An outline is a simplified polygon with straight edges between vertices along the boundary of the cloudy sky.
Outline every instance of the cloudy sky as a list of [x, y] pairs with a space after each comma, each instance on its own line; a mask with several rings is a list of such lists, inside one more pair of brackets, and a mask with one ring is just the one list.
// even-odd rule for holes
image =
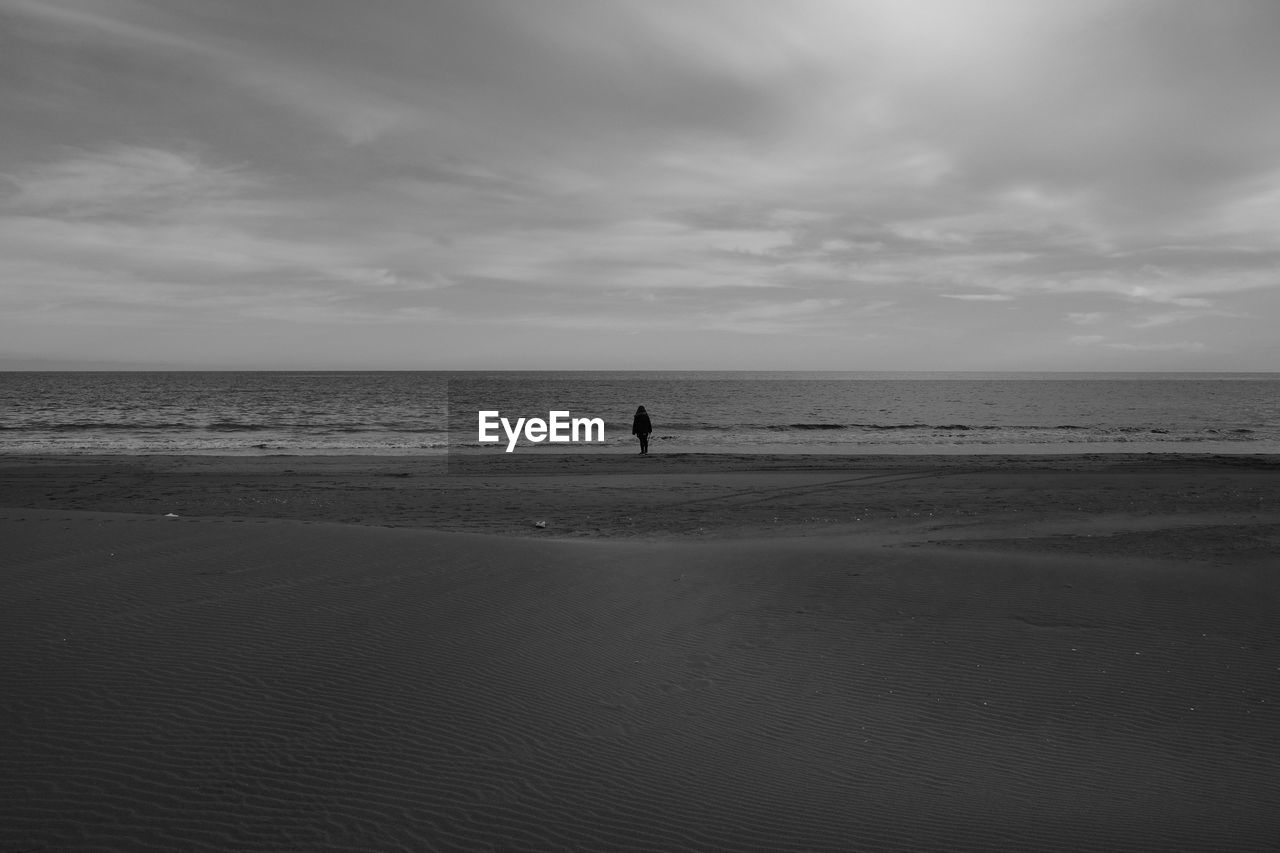
[[0, 0], [0, 366], [93, 362], [232, 368], [639, 368], [1085, 370], [1280, 370], [1280, 4], [1271, 0], [826, 0]]

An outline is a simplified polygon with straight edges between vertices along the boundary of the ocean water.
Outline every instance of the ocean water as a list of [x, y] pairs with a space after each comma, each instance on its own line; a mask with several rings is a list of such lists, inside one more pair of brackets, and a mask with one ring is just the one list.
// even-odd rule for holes
[[629, 425], [637, 404], [646, 405], [654, 422], [653, 452], [822, 453], [1177, 452], [1280, 453], [1280, 374], [986, 374], [623, 372], [439, 373], [435, 372], [0, 372], [0, 453], [381, 454], [502, 453], [506, 445], [479, 445], [476, 412], [495, 409], [504, 417], [545, 417], [551, 409], [604, 420], [606, 441], [600, 445], [519, 444], [515, 452], [617, 452], [634, 448]]

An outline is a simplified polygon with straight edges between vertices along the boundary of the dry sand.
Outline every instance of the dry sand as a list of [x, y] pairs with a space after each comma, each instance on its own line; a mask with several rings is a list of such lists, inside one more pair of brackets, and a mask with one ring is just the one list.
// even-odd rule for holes
[[79, 850], [1275, 850], [1280, 829], [1280, 462], [1262, 457], [527, 457], [443, 468], [442, 460], [194, 457], [5, 458], [0, 471], [0, 852]]

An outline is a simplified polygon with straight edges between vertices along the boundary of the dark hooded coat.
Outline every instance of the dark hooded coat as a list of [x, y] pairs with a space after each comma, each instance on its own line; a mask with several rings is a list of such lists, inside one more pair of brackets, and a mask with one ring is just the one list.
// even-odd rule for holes
[[633, 418], [632, 435], [647, 435], [653, 431], [650, 419], [648, 413], [641, 406]]

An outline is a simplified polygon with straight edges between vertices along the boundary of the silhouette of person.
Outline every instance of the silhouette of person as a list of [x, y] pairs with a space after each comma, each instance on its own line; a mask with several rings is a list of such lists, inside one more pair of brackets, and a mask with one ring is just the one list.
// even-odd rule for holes
[[638, 437], [640, 444], [640, 455], [648, 455], [648, 442], [649, 436], [652, 431], [652, 425], [648, 414], [642, 404], [638, 408], [633, 419], [632, 434]]

